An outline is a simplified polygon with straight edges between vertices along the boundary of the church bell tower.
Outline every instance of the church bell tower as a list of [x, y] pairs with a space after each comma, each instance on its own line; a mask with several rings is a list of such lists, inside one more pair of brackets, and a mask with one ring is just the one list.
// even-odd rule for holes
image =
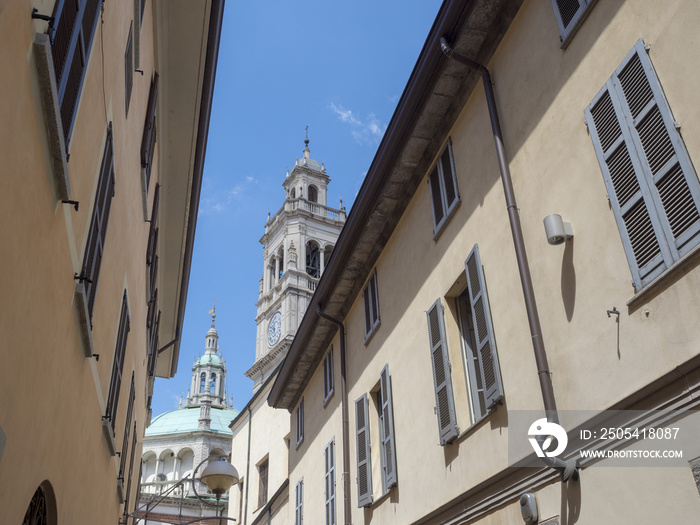
[[290, 174], [288, 170], [284, 181], [285, 199], [283, 205], [275, 215], [268, 218], [262, 238], [264, 264], [257, 304], [256, 362], [245, 374], [254, 381], [253, 390], [257, 390], [272, 373], [287, 353], [296, 332], [331, 254], [337, 238], [346, 220], [346, 213], [341, 199], [339, 209], [328, 207], [327, 190], [330, 180], [324, 165], [310, 158], [309, 141], [307, 136], [302, 158], [297, 160]]

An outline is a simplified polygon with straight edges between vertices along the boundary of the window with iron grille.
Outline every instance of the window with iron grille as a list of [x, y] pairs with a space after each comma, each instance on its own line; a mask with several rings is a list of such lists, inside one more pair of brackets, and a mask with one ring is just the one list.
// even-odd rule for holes
[[113, 150], [112, 126], [110, 122], [108, 129], [92, 214], [84, 256], [80, 280], [84, 283], [88, 305], [88, 311], [91, 325], [100, 269], [103, 256], [107, 226], [111, 208], [112, 199], [114, 195], [115, 181]]
[[102, 3], [102, 0], [59, 0], [55, 3], [54, 14], [53, 33], [50, 34], [52, 52], [60, 112], [66, 148], [68, 147], [75, 117], [94, 34]]
[[638, 292], [700, 243], [700, 184], [643, 41], [639, 40], [631, 51], [585, 110], [586, 119], [631, 272], [634, 287]]
[[449, 141], [440, 154], [437, 161], [432, 169], [428, 178], [430, 191], [434, 226], [433, 232], [436, 237], [442, 230], [456, 208], [460, 201], [460, 197], [458, 189], [451, 140], [447, 140]]
[[377, 273], [375, 269], [369, 279], [363, 291], [363, 297], [365, 317], [365, 341], [367, 341], [380, 324], [380, 320], [378, 294]]
[[577, 29], [583, 22], [597, 0], [551, 0], [560, 33], [560, 39], [563, 47], [567, 46]]
[[107, 407], [105, 417], [110, 423], [113, 436], [118, 405], [126, 347], [128, 334], [130, 330], [130, 320], [127, 293], [124, 291], [120, 316], [120, 320], [117, 334], [117, 338], [107, 401]]

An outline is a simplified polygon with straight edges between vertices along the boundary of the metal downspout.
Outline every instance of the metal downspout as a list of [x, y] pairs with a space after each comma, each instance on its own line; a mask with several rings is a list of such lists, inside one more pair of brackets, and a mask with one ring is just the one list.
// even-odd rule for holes
[[[454, 51], [443, 36], [440, 40], [441, 51], [448, 57], [456, 60], [479, 72], [482, 76], [496, 150], [509, 218], [526, 308], [541, 390], [547, 421], [557, 423], [559, 422], [555, 398], [540, 323], [518, 210], [508, 164], [506, 160], [501, 130], [490, 73], [486, 67]], [[579, 478], [575, 460], [565, 461], [555, 458], [541, 458], [547, 466], [561, 471], [562, 480], [566, 482], [570, 477]]]
[[343, 504], [344, 512], [344, 525], [351, 525], [351, 516], [349, 466], [350, 461], [349, 457], [349, 425], [346, 382], [345, 332], [343, 323], [323, 313], [320, 305], [317, 305], [317, 314], [322, 318], [338, 326], [340, 331], [340, 351], [341, 373], [341, 409], [342, 413], [343, 455], [343, 492], [344, 500]]
[[250, 467], [251, 434], [252, 426], [252, 413], [250, 403], [248, 406], [248, 416], [249, 420], [248, 427], [247, 455], [246, 473], [245, 481], [245, 501], [243, 519], [243, 524], [245, 525], [247, 522], [248, 494], [248, 490], [250, 483], [249, 475]]

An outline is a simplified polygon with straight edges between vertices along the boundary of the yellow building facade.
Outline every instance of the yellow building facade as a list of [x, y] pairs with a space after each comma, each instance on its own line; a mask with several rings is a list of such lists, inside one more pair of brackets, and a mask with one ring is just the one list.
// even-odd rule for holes
[[149, 420], [154, 377], [172, 378], [177, 368], [221, 28], [223, 0], [106, 2], [95, 0], [21, 0], [0, 3], [0, 62], [5, 72], [0, 79], [0, 188], [1, 192], [0, 331], [3, 342], [0, 357], [0, 501], [6, 523], [126, 523], [137, 504], [142, 437]]
[[[290, 412], [291, 436], [303, 434], [302, 444], [289, 450], [289, 519], [291, 523], [510, 524], [514, 523], [571, 524], [661, 522], [692, 523], [700, 512], [697, 407], [700, 372], [698, 313], [699, 300], [700, 186], [693, 162], [700, 159], [699, 109], [695, 93], [700, 45], [689, 36], [697, 33], [700, 7], [692, 1], [444, 1], [269, 397], [270, 405]], [[643, 447], [682, 453], [676, 462], [634, 462], [630, 458]], [[536, 434], [535, 425], [559, 424], [568, 435]], [[567, 450], [554, 456], [552, 444], [527, 438], [554, 436]], [[598, 459], [583, 454], [599, 450]]]

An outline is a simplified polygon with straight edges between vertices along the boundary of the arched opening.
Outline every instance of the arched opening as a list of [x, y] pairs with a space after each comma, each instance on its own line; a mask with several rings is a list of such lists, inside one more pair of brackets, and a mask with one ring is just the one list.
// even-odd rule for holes
[[308, 199], [310, 202], [317, 203], [318, 201], [318, 190], [314, 185], [310, 185], [308, 188]]
[[284, 246], [280, 246], [280, 247], [277, 253], [277, 260], [279, 261], [278, 276], [278, 280], [279, 278], [280, 280], [284, 273]]
[[155, 488], [152, 484], [156, 478], [156, 469], [157, 459], [156, 455], [152, 450], [147, 452], [142, 455], [141, 484], [141, 492], [152, 494], [156, 492]]
[[210, 391], [213, 395], [217, 395], [216, 392], [216, 374], [214, 373], [211, 374], [210, 383]]
[[291, 197], [292, 199], [296, 198], [296, 193], [295, 188], [292, 188], [291, 191]]
[[57, 516], [55, 496], [51, 485], [48, 481], [44, 481], [36, 490], [28, 506], [23, 520], [22, 525], [55, 525], [57, 522]]
[[202, 372], [200, 378], [200, 387], [199, 392], [200, 394], [204, 393], [206, 384], [206, 372]]
[[320, 278], [320, 272], [319, 245], [315, 241], [308, 241], [306, 247], [306, 270], [308, 275], [314, 278]]

